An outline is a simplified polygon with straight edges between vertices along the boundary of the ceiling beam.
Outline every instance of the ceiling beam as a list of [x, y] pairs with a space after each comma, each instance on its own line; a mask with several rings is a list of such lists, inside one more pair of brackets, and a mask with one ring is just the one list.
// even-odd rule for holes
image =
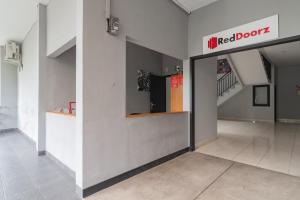
[[173, 2], [174, 3], [180, 8], [186, 12], [187, 14], [191, 14], [191, 10], [186, 7], [181, 3], [177, 0], [172, 0]]

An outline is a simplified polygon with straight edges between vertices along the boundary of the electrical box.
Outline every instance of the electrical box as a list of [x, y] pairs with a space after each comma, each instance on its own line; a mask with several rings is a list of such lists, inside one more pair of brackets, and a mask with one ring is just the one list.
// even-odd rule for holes
[[120, 22], [119, 18], [113, 17], [111, 17], [107, 19], [108, 21], [108, 33], [110, 33], [112, 35], [117, 36], [119, 34], [120, 26]]

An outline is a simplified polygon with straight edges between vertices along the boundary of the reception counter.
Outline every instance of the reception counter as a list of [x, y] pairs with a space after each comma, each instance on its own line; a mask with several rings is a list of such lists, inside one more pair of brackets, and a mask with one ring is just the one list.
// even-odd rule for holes
[[54, 112], [47, 112], [46, 115], [46, 151], [52, 155], [56, 159], [72, 171], [75, 172], [76, 166], [75, 167], [76, 151], [76, 116], [71, 114]]

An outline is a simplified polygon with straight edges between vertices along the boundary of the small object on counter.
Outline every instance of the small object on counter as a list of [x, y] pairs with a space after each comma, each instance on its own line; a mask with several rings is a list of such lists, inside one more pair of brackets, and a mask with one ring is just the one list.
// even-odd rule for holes
[[76, 112], [76, 102], [69, 102], [68, 111], [69, 114], [75, 114]]

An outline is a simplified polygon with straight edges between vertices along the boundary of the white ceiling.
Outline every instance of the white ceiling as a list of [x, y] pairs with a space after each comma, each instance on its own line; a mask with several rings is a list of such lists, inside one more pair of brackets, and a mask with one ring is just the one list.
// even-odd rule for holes
[[21, 42], [24, 38], [34, 23], [37, 19], [37, 4], [40, 3], [47, 4], [50, 0], [0, 0], [0, 45], [4, 45], [7, 40], [13, 40]]
[[299, 42], [295, 42], [284, 44], [278, 45], [264, 48], [263, 51], [263, 52], [275, 65], [279, 67], [284, 66], [299, 66], [300, 68], [300, 42], [298, 41]]
[[185, 9], [186, 10], [190, 11], [191, 12], [200, 8], [208, 5], [214, 2], [219, 1], [217, 0], [174, 0], [180, 3]]

